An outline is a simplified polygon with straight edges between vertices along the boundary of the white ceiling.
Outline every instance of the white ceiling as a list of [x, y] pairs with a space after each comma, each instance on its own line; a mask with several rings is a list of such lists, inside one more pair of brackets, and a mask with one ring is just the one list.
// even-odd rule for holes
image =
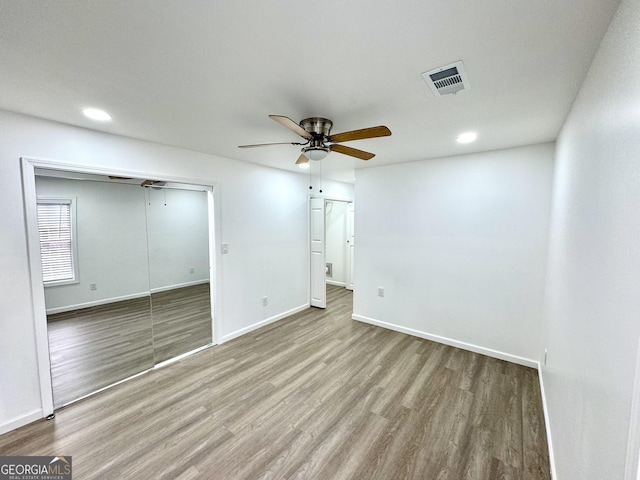
[[[300, 147], [282, 146], [240, 150], [238, 144], [296, 141], [300, 138], [267, 117], [268, 113], [285, 115], [297, 121], [312, 115], [333, 119], [333, 133], [383, 124], [394, 132], [391, 137], [351, 142], [346, 145], [376, 153], [376, 158], [366, 162], [332, 152], [322, 163], [323, 176], [352, 182], [354, 169], [550, 141], [555, 139], [620, 0], [355, 0], [351, 1], [267, 0], [224, 1], [204, 0], [60, 0], [52, 1], [0, 0], [0, 108], [94, 129], [295, 171]], [[420, 73], [463, 59], [472, 89], [454, 96], [435, 98]], [[103, 108], [113, 116], [113, 122], [99, 125], [83, 117], [81, 109], [87, 106]], [[480, 139], [472, 145], [458, 146], [454, 137], [466, 130], [477, 130]]]

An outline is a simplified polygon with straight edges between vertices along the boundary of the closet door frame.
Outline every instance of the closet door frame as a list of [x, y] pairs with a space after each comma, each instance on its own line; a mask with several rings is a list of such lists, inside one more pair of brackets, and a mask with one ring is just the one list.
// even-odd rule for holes
[[47, 169], [67, 172], [140, 178], [151, 178], [155, 180], [203, 186], [208, 189], [209, 241], [209, 273], [211, 293], [212, 343], [216, 345], [216, 340], [219, 336], [218, 327], [222, 310], [220, 293], [218, 287], [221, 283], [220, 233], [219, 210], [219, 189], [217, 183], [204, 182], [200, 179], [170, 176], [155, 173], [92, 167], [68, 162], [41, 158], [21, 157], [22, 177], [24, 201], [30, 280], [38, 367], [41, 404], [41, 419], [54, 414], [54, 407], [45, 300], [40, 251], [36, 205], [37, 199], [35, 177], [37, 168]]

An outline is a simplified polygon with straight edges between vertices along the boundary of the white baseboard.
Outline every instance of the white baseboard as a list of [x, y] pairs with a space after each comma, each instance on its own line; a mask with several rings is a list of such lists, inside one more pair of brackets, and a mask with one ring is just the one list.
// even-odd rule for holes
[[86, 308], [104, 305], [129, 300], [146, 297], [151, 293], [158, 293], [171, 290], [208, 283], [209, 283], [209, 279], [201, 280], [151, 289], [150, 291], [142, 292], [99, 300], [73, 305], [52, 308], [46, 310], [47, 315], [66, 312]]
[[340, 282], [332, 280], [326, 279], [326, 282], [327, 284], [341, 287], [346, 287], [346, 283], [344, 282]]
[[161, 287], [154, 288], [150, 289], [150, 293], [157, 293], [176, 289], [208, 283], [210, 282], [209, 278], [198, 280], [195, 281], [172, 285]]
[[221, 344], [268, 325], [289, 316], [302, 311], [310, 307], [309, 303], [300, 306], [271, 317], [238, 330], [229, 334], [223, 336], [222, 341], [217, 344]]
[[80, 309], [103, 305], [129, 300], [140, 298], [144, 297], [149, 296], [149, 292], [142, 292], [133, 294], [116, 297], [78, 304], [52, 308], [46, 310], [47, 315], [66, 312]]
[[7, 422], [0, 425], [0, 435], [1, 435], [43, 418], [42, 409], [37, 409], [30, 412], [15, 418]]
[[449, 338], [417, 330], [355, 314], [353, 314], [352, 319], [384, 328], [440, 343], [466, 350], [529, 367], [534, 368], [538, 368], [538, 363], [534, 360], [483, 347]]
[[554, 453], [551, 434], [550, 421], [543, 378], [541, 366], [538, 361], [537, 366], [540, 390], [541, 394], [544, 418], [547, 438], [549, 459], [551, 474], [551, 480], [556, 480], [557, 478]]

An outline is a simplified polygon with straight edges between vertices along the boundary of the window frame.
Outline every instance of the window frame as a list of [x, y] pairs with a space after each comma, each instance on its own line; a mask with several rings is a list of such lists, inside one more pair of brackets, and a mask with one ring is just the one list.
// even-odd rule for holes
[[[76, 197], [58, 197], [45, 196], [36, 198], [36, 220], [38, 220], [37, 211], [39, 204], [67, 204], [71, 207], [69, 209], [71, 232], [71, 263], [73, 278], [45, 281], [43, 277], [44, 288], [66, 285], [76, 284], [80, 283], [78, 264], [78, 252], [76, 222]], [[40, 249], [40, 257], [42, 263], [42, 255]], [[39, 236], [37, 241], [41, 242]]]

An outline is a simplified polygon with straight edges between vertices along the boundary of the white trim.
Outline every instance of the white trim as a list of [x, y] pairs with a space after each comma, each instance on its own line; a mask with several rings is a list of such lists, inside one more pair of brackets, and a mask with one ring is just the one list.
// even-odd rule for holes
[[548, 448], [549, 462], [550, 466], [551, 480], [557, 480], [554, 452], [552, 441], [550, 422], [545, 390], [544, 385], [541, 364], [538, 362], [537, 366], [540, 390], [542, 401], [543, 410], [545, 425]]
[[636, 363], [633, 393], [631, 406], [626, 456], [624, 476], [624, 480], [640, 480], [640, 343], [636, 353]]
[[0, 436], [6, 433], [38, 420], [45, 417], [44, 416], [41, 409], [35, 409], [35, 410], [20, 416], [8, 421], [0, 425]]
[[262, 321], [253, 324], [226, 335], [222, 337], [222, 341], [219, 343], [224, 343], [231, 340], [246, 334], [275, 322], [289, 316], [302, 311], [310, 307], [310, 303], [305, 304], [271, 317]]
[[25, 216], [27, 231], [27, 239], [30, 280], [36, 349], [42, 416], [45, 417], [53, 413], [54, 409], [49, 350], [43, 278], [39, 242], [37, 214], [37, 197], [35, 181], [35, 162], [29, 159], [21, 158], [23, 189], [23, 199], [25, 207]]
[[155, 370], [158, 369], [163, 368], [171, 364], [179, 361], [183, 359], [207, 349], [216, 345], [213, 343], [209, 343], [209, 344], [202, 346], [190, 351], [185, 353], [169, 359], [155, 365], [151, 370]]
[[326, 279], [326, 284], [342, 287], [346, 287], [346, 283], [344, 282], [340, 282], [332, 280]]
[[209, 270], [211, 309], [212, 333], [212, 343], [216, 344], [220, 335], [221, 326], [223, 319], [222, 287], [223, 283], [221, 250], [222, 240], [221, 232], [222, 228], [220, 209], [221, 202], [219, 185], [214, 185], [212, 190], [207, 193], [209, 227]]
[[341, 202], [350, 203], [354, 202], [354, 199], [352, 197], [350, 198], [333, 196], [324, 194], [325, 193], [319, 193], [309, 192], [308, 195], [308, 199], [313, 198], [324, 198], [326, 202], [327, 201], [337, 201]]
[[27, 240], [33, 313], [40, 392], [43, 418], [53, 413], [54, 409], [45, 303], [41, 261], [40, 256], [36, 207], [35, 168], [102, 175], [109, 175], [140, 178], [150, 178], [161, 181], [198, 185], [212, 188], [208, 191], [210, 254], [210, 277], [212, 308], [212, 325], [213, 343], [216, 342], [222, 310], [220, 288], [222, 284], [221, 272], [220, 245], [221, 236], [219, 184], [210, 182], [204, 182], [200, 179], [162, 175], [144, 172], [111, 168], [99, 168], [70, 162], [66, 162], [36, 157], [24, 157], [20, 158], [22, 170], [23, 194], [27, 232]]
[[193, 286], [209, 283], [211, 279], [207, 278], [208, 279], [204, 279], [178, 284], [155, 288], [150, 289], [151, 294], [161, 292]]
[[461, 341], [413, 329], [355, 314], [353, 314], [352, 319], [402, 333], [418, 337], [470, 351], [532, 368], [537, 368], [537, 362], [533, 360], [492, 349], [487, 348]]
[[72, 305], [51, 308], [46, 310], [47, 315], [48, 315], [66, 312], [97, 306], [105, 305], [122, 301], [130, 300], [149, 296], [149, 291], [142, 292], [104, 299]]

